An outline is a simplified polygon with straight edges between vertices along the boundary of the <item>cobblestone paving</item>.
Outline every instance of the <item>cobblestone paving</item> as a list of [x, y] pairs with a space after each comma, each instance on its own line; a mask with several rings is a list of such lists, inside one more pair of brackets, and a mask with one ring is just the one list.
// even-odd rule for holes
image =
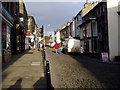
[[[114, 80], [112, 80], [112, 76], [114, 76], [118, 75], [116, 70], [116, 72], [116, 74], [114, 74], [115, 71], [109, 70], [113, 67], [114, 69], [114, 66], [111, 66], [111, 64], [109, 69], [109, 66], [109, 65], [98, 62], [94, 60], [91, 60], [91, 58], [85, 58], [77, 56], [71, 55], [66, 55], [62, 53], [60, 54], [56, 54], [53, 49], [46, 50], [47, 58], [50, 62], [51, 78], [52, 84], [54, 88], [108, 88], [107, 83], [106, 85], [107, 81], [109, 84], [110, 82], [114, 84], [113, 85], [117, 84], [115, 83], [120, 81], [113, 77]], [[104, 68], [106, 68], [108, 69], [107, 71], [104, 71], [104, 70]], [[105, 72], [103, 72], [99, 72], [100, 70]], [[111, 82], [114, 81], [116, 81], [115, 82]], [[113, 87], [112, 84], [111, 87]], [[106, 77], [109, 76], [108, 78]], [[116, 66], [115, 68], [117, 68]], [[102, 70], [100, 69], [102, 68]], [[110, 77], [109, 75], [110, 73]], [[85, 63], [87, 64], [84, 64]], [[103, 68], [102, 67], [103, 66]]]

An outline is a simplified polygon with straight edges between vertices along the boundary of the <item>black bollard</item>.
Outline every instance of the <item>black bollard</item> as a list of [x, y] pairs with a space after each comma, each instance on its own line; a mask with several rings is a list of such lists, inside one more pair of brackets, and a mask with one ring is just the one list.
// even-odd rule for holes
[[45, 50], [43, 51], [44, 55], [44, 60], [46, 60], [46, 57]]
[[50, 90], [51, 88], [51, 83], [50, 70], [49, 65], [49, 61], [47, 59], [46, 64], [46, 71], [47, 83], [47, 89]]

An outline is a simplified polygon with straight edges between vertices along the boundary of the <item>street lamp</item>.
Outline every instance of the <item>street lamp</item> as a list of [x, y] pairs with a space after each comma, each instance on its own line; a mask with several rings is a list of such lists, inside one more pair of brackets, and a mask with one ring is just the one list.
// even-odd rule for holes
[[49, 27], [50, 25], [49, 23], [48, 25], [43, 27], [43, 31], [44, 43], [44, 48], [42, 49], [45, 49], [45, 27]]
[[36, 28], [33, 33], [34, 37], [34, 50], [35, 48], [36, 43], [36, 39], [37, 35], [36, 37], [37, 33]]

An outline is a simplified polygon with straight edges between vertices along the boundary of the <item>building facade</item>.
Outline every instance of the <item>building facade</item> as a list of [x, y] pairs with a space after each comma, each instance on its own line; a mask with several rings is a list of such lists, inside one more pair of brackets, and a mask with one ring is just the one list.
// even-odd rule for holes
[[108, 36], [107, 21], [107, 3], [105, 2], [99, 2], [93, 9], [88, 12], [90, 13], [88, 13], [84, 16], [82, 18], [82, 23], [79, 27], [81, 28], [80, 33], [81, 33], [80, 38], [82, 46], [83, 44], [84, 49], [84, 53], [94, 54], [96, 56], [100, 58], [101, 57], [101, 53], [104, 52], [109, 52], [108, 41]]
[[98, 4], [97, 0], [95, 3], [94, 0], [92, 4], [91, 0], [89, 3], [89, 0], [86, 0], [86, 4], [85, 2], [84, 7], [81, 11], [80, 9], [79, 13], [75, 16], [74, 20], [75, 18], [75, 36], [76, 38], [80, 38], [80, 29], [82, 28], [78, 27], [78, 26], [82, 24], [82, 17], [84, 17], [88, 12], [89, 14], [89, 10], [90, 11]]
[[[26, 38], [25, 38], [26, 45], [25, 45], [26, 48], [25, 49], [28, 49], [29, 43], [28, 41], [30, 41], [32, 44], [31, 45], [34, 46], [34, 40], [36, 36], [34, 36], [33, 32], [34, 33], [34, 31], [36, 32], [36, 35], [37, 35], [37, 27], [36, 26], [35, 20], [34, 17], [30, 15], [28, 15], [28, 28], [26, 32]], [[35, 30], [36, 30], [36, 31]]]
[[1, 8], [0, 11], [1, 9], [0, 13], [1, 12], [0, 18], [1, 16], [1, 21], [0, 19], [1, 24], [1, 28], [0, 32], [1, 30], [0, 34], [1, 33], [0, 35], [1, 39], [0, 37], [1, 41], [0, 46], [1, 46], [0, 48], [1, 52], [0, 54], [1, 54], [3, 62], [7, 62], [7, 61], [11, 56], [11, 31], [13, 27], [14, 23], [14, 19], [12, 15], [13, 15], [12, 12], [11, 7], [12, 9], [12, 4], [14, 3], [6, 2], [2, 2], [0, 3], [1, 5], [0, 4]]
[[107, 12], [108, 16], [107, 18], [108, 20], [108, 34], [109, 40], [108, 38], [109, 46], [109, 54], [110, 60], [113, 60], [111, 61], [115, 60], [116, 55], [117, 56], [120, 56], [120, 0], [116, 0], [112, 1], [111, 0], [107, 0], [107, 10], [108, 14]]
[[60, 31], [60, 40], [63, 41], [67, 38], [71, 37], [71, 22], [67, 22], [67, 26], [66, 24], [65, 27], [63, 27]]
[[[1, 34], [0, 38], [1, 36], [0, 40], [1, 44], [0, 45], [0, 51], [1, 51], [0, 53], [2, 57], [3, 62], [7, 62], [11, 56], [12, 55], [17, 54], [19, 52], [24, 52], [25, 41], [24, 36], [25, 36], [24, 33], [27, 29], [26, 22], [27, 24], [27, 16], [26, 16], [27, 14], [24, 3], [22, 2], [23, 3], [21, 6], [19, 0], [16, 0], [16, 2], [1, 2], [0, 5], [1, 3], [0, 8], [0, 16], [1, 20], [0, 21], [1, 25], [0, 30], [1, 28], [0, 36]], [[22, 11], [24, 12], [21, 12], [21, 8], [22, 9], [23, 9]], [[23, 21], [20, 20], [25, 20]], [[20, 7], [24, 7], [22, 8]]]
[[19, 20], [19, 28], [20, 26], [19, 30], [19, 34], [17, 36], [17, 42], [18, 40], [17, 44], [18, 48], [17, 46], [17, 51], [22, 52], [24, 52], [25, 48], [25, 34], [28, 29], [28, 25], [27, 27], [28, 23], [28, 18], [27, 14], [28, 16], [25, 5], [23, 1], [24, 0], [20, 0], [19, 5], [19, 17], [20, 15]]

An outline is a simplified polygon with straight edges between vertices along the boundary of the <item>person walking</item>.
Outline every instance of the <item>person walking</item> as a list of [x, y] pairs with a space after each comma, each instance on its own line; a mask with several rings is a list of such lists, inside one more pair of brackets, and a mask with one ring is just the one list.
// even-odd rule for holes
[[59, 45], [59, 53], [61, 53], [63, 47], [61, 42]]
[[40, 50], [40, 42], [38, 40], [37, 46], [39, 52]]
[[81, 44], [80, 51], [81, 56], [83, 56], [84, 49], [82, 45]]
[[56, 54], [58, 49], [59, 48], [57, 43], [55, 43], [54, 47], [55, 49]]
[[42, 48], [43, 44], [43, 40], [41, 40], [40, 43], [40, 48]]

